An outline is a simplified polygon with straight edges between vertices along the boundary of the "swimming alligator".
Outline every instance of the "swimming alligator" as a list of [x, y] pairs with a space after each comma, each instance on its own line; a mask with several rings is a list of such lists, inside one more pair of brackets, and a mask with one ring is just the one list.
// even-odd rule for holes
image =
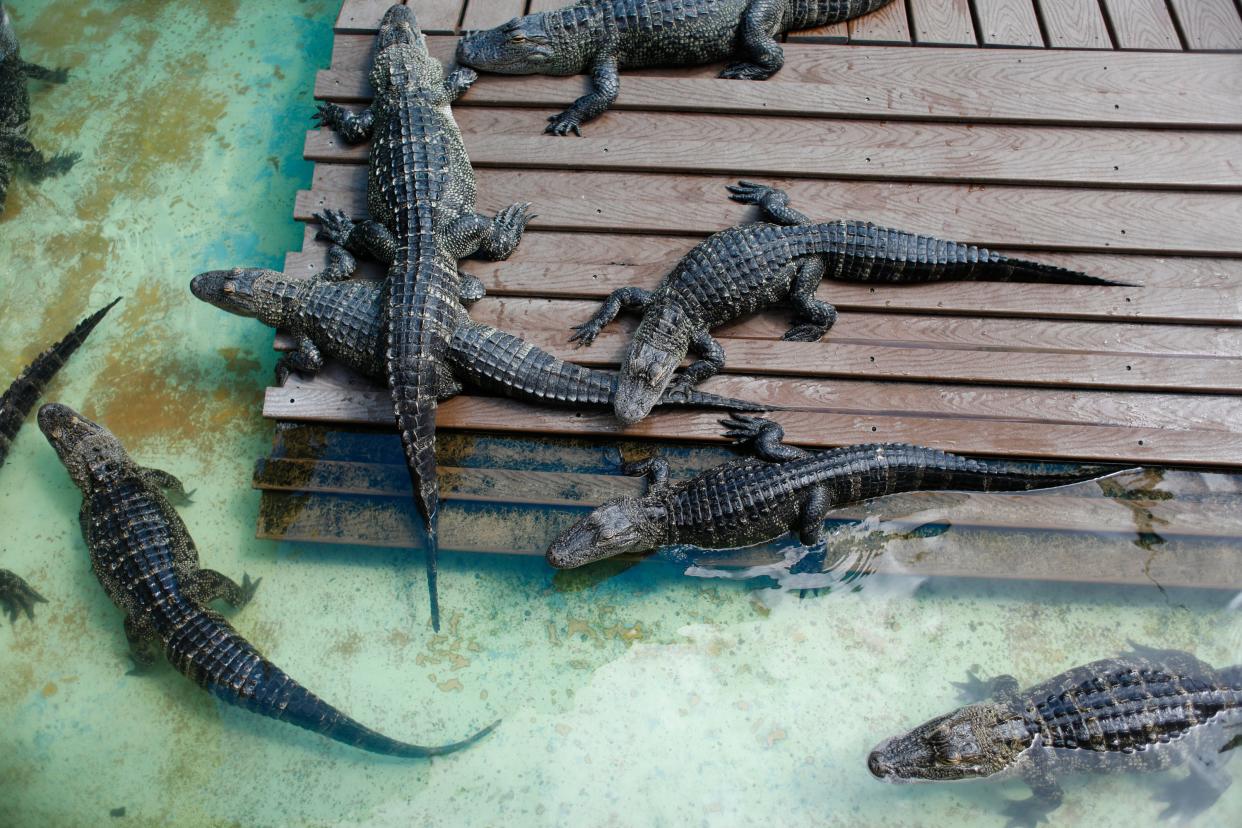
[[593, 318], [577, 326], [571, 340], [588, 346], [622, 308], [643, 314], [623, 363], [615, 405], [616, 417], [629, 424], [644, 418], [673, 378], [673, 372], [690, 349], [702, 356], [677, 377], [676, 382], [689, 387], [717, 373], [725, 363], [725, 350], [708, 333], [712, 328], [784, 300], [793, 305], [798, 322], [782, 336], [785, 340], [811, 342], [823, 337], [838, 316], [833, 306], [814, 297], [823, 277], [842, 280], [899, 283], [947, 280], [990, 280], [1085, 285], [1119, 285], [1123, 284], [1044, 264], [1006, 257], [987, 249], [852, 221], [814, 222], [790, 207], [787, 193], [772, 187], [745, 181], [728, 187], [733, 201], [758, 205], [771, 222], [740, 225], [714, 234], [687, 253], [653, 292], [629, 286], [613, 291]]
[[38, 424], [84, 497], [79, 518], [95, 575], [112, 601], [126, 613], [124, 626], [136, 672], [153, 665], [161, 648], [173, 667], [222, 701], [268, 717], [296, 725], [363, 750], [401, 757], [425, 757], [449, 753], [470, 745], [491, 731], [495, 724], [458, 743], [428, 747], [399, 742], [367, 728], [312, 694], [266, 659], [207, 603], [219, 598], [237, 609], [247, 604], [259, 583], [245, 577], [240, 585], [217, 571], [200, 568], [196, 546], [165, 492], [184, 497], [182, 482], [167, 472], [138, 466], [114, 435], [65, 406], [50, 403], [39, 410]]
[[433, 627], [439, 629], [436, 571], [438, 496], [435, 459], [435, 419], [437, 400], [453, 382], [444, 360], [454, 330], [465, 321], [465, 311], [460, 301], [465, 288], [456, 261], [480, 251], [495, 259], [507, 258], [518, 243], [525, 225], [527, 204], [514, 204], [493, 219], [475, 212], [476, 180], [449, 105], [478, 77], [471, 69], [458, 70], [445, 78], [440, 63], [428, 54], [425, 39], [409, 6], [395, 5], [386, 12], [379, 29], [370, 79], [375, 91], [371, 106], [355, 115], [332, 103], [321, 104], [315, 118], [353, 144], [371, 137], [368, 183], [369, 220], [351, 227], [345, 245], [357, 251], [386, 252], [391, 262], [387, 278], [386, 374], [416, 499], [426, 530], [426, 561]]
[[[0, 466], [3, 466], [13, 441], [26, 418], [47, 385], [69, 358], [82, 344], [102, 319], [120, 300], [119, 298], [80, 322], [68, 335], [36, 357], [19, 375], [0, 398]], [[47, 601], [20, 577], [7, 570], [0, 570], [0, 609], [15, 623], [21, 612], [33, 621], [35, 604]]]
[[736, 548], [773, 540], [793, 530], [805, 546], [820, 544], [825, 517], [831, 509], [899, 492], [930, 490], [1006, 492], [1061, 486], [1094, 479], [1123, 469], [1101, 465], [1069, 465], [967, 458], [929, 448], [903, 444], [866, 444], [813, 453], [783, 443], [784, 429], [772, 420], [735, 414], [721, 423], [736, 445], [752, 449], [756, 456], [733, 460], [677, 484], [670, 483], [668, 462], [659, 456], [627, 465], [624, 473], [647, 476], [650, 485], [644, 497], [623, 497], [608, 501], [562, 533], [547, 550], [547, 560], [555, 568], [568, 569], [624, 553], [639, 554], [674, 545], [716, 549]]
[[775, 36], [796, 30], [843, 22], [877, 10], [891, 0], [582, 0], [574, 5], [516, 18], [496, 28], [467, 35], [458, 44], [456, 62], [484, 71], [505, 74], [571, 75], [590, 72], [593, 91], [575, 101], [569, 109], [551, 117], [545, 131], [554, 135], [581, 134], [579, 126], [605, 112], [616, 101], [620, 88], [619, 68], [698, 65], [742, 55], [745, 59], [728, 65], [719, 77], [764, 81], [783, 67], [784, 53]]
[[[261, 320], [265, 324], [287, 330], [297, 339], [297, 350], [282, 356], [277, 367], [277, 380], [282, 386], [291, 371], [314, 375], [322, 368], [325, 358], [336, 359], [367, 377], [383, 381], [385, 375], [383, 353], [383, 299], [379, 283], [362, 280], [335, 282], [320, 278], [290, 279], [275, 270], [239, 269], [201, 273], [191, 281], [191, 292], [199, 299], [234, 314]], [[442, 400], [459, 393], [461, 380], [488, 392], [497, 393], [531, 403], [583, 407], [610, 407], [616, 386], [616, 372], [594, 370], [559, 359], [516, 336], [469, 319], [454, 330], [445, 359], [454, 378], [454, 385], [442, 390]], [[667, 393], [661, 405], [752, 411], [765, 410], [757, 404], [695, 391], [682, 395]]]
[[1013, 676], [1001, 676], [986, 684], [972, 673], [968, 682], [957, 683], [967, 697], [978, 701], [882, 743], [867, 757], [871, 774], [890, 782], [942, 781], [1020, 776], [1031, 788], [1033, 796], [1007, 803], [1010, 827], [1035, 825], [1060, 806], [1064, 795], [1055, 777], [1067, 772], [1161, 771], [1189, 762], [1190, 776], [1165, 784], [1161, 797], [1168, 804], [1159, 818], [1189, 818], [1210, 807], [1231, 783], [1222, 768], [1242, 734], [1242, 665], [1217, 670], [1186, 652], [1138, 647], [1136, 651], [1071, 669], [1033, 687], [1021, 689]]
[[27, 81], [33, 79], [62, 85], [68, 80], [68, 70], [64, 68], [50, 69], [21, 59], [19, 43], [6, 8], [0, 3], [0, 214], [4, 209], [9, 185], [15, 172], [22, 171], [35, 183], [67, 172], [81, 157], [76, 153], [60, 154], [48, 159], [34, 146], [27, 135], [27, 128], [30, 117], [30, 102]]

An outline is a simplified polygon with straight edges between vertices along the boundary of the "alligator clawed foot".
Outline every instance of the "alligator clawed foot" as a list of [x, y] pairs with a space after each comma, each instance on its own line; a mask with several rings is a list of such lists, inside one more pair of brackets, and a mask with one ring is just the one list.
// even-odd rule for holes
[[794, 342], [815, 342], [821, 339], [827, 333], [828, 327], [808, 323], [797, 325], [790, 329], [782, 336], [782, 340]]
[[48, 602], [43, 597], [21, 578], [13, 573], [6, 570], [0, 570], [0, 609], [9, 619], [10, 623], [16, 623], [23, 612], [29, 620], [34, 621], [34, 604]]
[[737, 413], [733, 413], [727, 418], [719, 420], [720, 424], [725, 427], [724, 436], [733, 440], [736, 445], [742, 445], [757, 438], [766, 422], [762, 419]]
[[63, 175], [71, 170], [81, 158], [81, 154], [76, 152], [69, 152], [57, 155], [46, 161], [32, 176], [36, 183], [48, 178], [57, 177]]
[[740, 62], [728, 65], [718, 76], [723, 79], [766, 80], [775, 73], [771, 70], [752, 63]]
[[1014, 800], [1009, 800], [1003, 810], [1004, 815], [1008, 817], [1006, 828], [1034, 828], [1047, 819], [1049, 811], [1048, 805], [1037, 797], [1032, 796], [1024, 799]]
[[983, 679], [978, 675], [979, 665], [972, 665], [965, 681], [950, 683], [958, 689], [959, 698], [963, 701], [969, 703], [979, 702], [989, 697], [990, 693], [990, 682]]
[[579, 117], [571, 112], [564, 112], [548, 117], [549, 124], [545, 129], [545, 133], [561, 136], [564, 136], [571, 132], [580, 137], [581, 133], [580, 129], [581, 123]]
[[44, 78], [47, 82], [58, 84], [63, 84], [69, 81], [70, 75], [70, 69], [67, 67], [57, 67], [49, 72]]
[[328, 128], [336, 128], [341, 123], [346, 111], [341, 107], [334, 103], [320, 103], [317, 107], [316, 111], [311, 115], [312, 119], [318, 126]]
[[334, 244], [344, 247], [354, 228], [354, 222], [344, 211], [330, 209], [313, 215], [314, 219], [319, 223], [320, 227], [316, 235], [317, 240], [328, 241]]
[[588, 322], [573, 326], [574, 333], [569, 337], [569, 341], [576, 343], [576, 347], [583, 347], [592, 345], [596, 339], [600, 332], [601, 328], [592, 322]]
[[253, 599], [258, 587], [262, 581], [262, 577], [257, 578], [252, 581], [248, 574], [244, 573], [239, 596], [235, 606], [236, 609], [240, 609], [245, 606]]
[[761, 204], [770, 199], [780, 196], [784, 196], [784, 201], [788, 203], [788, 196], [784, 191], [759, 183], [741, 179], [737, 184], [726, 185], [726, 189], [730, 192], [729, 198], [736, 202], [746, 204]]
[[445, 80], [445, 85], [454, 91], [455, 96], [459, 96], [469, 89], [478, 79], [479, 76], [476, 70], [466, 67], [459, 67], [449, 74]]

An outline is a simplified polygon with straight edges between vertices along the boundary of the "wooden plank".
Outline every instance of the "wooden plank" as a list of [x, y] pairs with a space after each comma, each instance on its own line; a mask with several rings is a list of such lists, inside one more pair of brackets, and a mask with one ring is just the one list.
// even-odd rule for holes
[[1108, 14], [1117, 47], [1121, 49], [1146, 50], [1180, 50], [1182, 46], [1164, 0], [1102, 0]]
[[[607, 130], [589, 131], [575, 141], [551, 142], [538, 129], [547, 118], [537, 110], [506, 108], [462, 108], [456, 114], [472, 163], [477, 167], [659, 171], [721, 174], [742, 177], [770, 176], [884, 178], [918, 181], [1054, 184], [1145, 188], [1242, 189], [1242, 167], [1232, 160], [1242, 156], [1242, 132], [1127, 130], [1123, 149], [1116, 129], [915, 123], [779, 117], [747, 120], [725, 115], [625, 112], [611, 114]], [[303, 157], [324, 163], [366, 163], [369, 146], [344, 144], [331, 130], [309, 130]]]
[[1242, 50], [1242, 18], [1234, 0], [1170, 0], [1188, 48], [1192, 50]]
[[[1134, 510], [1112, 493], [1132, 494], [1150, 514], [1162, 537], [1242, 538], [1238, 494], [1170, 497], [1158, 472], [1142, 473], [1128, 472], [1110, 478], [1104, 487], [1094, 481], [1043, 492], [1005, 494], [928, 491], [901, 493], [874, 502], [834, 509], [827, 518], [834, 521], [860, 521], [872, 514], [903, 516], [933, 510], [960, 529], [1065, 531], [1129, 535], [1135, 531]], [[625, 476], [485, 468], [440, 467], [438, 471], [444, 501], [594, 508], [611, 498], [641, 496], [648, 488], [644, 480]], [[252, 485], [262, 491], [284, 491], [336, 495], [360, 495], [372, 498], [408, 498], [411, 486], [405, 465], [268, 458], [257, 462]], [[1157, 477], [1156, 498], [1144, 497], [1150, 477]]]
[[786, 41], [790, 43], [827, 43], [842, 44], [848, 42], [850, 34], [847, 21], [833, 24], [795, 31], [787, 34]]
[[384, 14], [394, 3], [394, 0], [344, 0], [333, 30], [339, 35], [342, 34], [375, 33]]
[[1043, 22], [1048, 46], [1058, 48], [1083, 49], [1112, 49], [1113, 45], [1103, 13], [1097, 0], [1037, 0], [1039, 12]]
[[572, 0], [530, 0], [529, 5], [529, 13], [536, 13], [564, 7], [572, 4]]
[[1032, 0], [973, 0], [979, 22], [981, 43], [986, 46], [1012, 46], [1040, 48], [1044, 45]]
[[[1237, 549], [1221, 543], [1190, 543], [1155, 554], [1134, 544], [1135, 526], [1145, 525], [1141, 518], [1116, 540], [1093, 532], [1083, 537], [1084, 544], [1042, 544], [1036, 556], [1020, 544], [980, 543], [968, 529], [957, 530], [952, 544], [884, 544], [883, 551], [864, 564], [866, 572], [923, 576], [1022, 579], [1174, 586], [1235, 589], [1239, 587]], [[273, 540], [322, 542], [326, 538], [362, 546], [417, 548], [419, 534], [408, 509], [401, 500], [264, 492], [260, 511], [258, 537]], [[445, 505], [442, 519], [441, 549], [449, 551], [542, 555], [557, 534], [582, 516], [579, 510], [493, 506], [482, 522], [476, 509], [449, 501]], [[721, 551], [703, 557], [699, 565], [749, 566], [781, 561], [780, 551], [775, 545], [744, 550]], [[915, 527], [914, 520], [887, 521], [882, 531], [893, 534]]]
[[[1229, 432], [970, 419], [953, 420], [872, 412], [781, 411], [771, 415], [784, 425], [789, 442], [810, 446], [838, 446], [871, 441], [916, 443], [959, 453], [1128, 463], [1190, 465], [1209, 463], [1222, 467], [1242, 467], [1242, 435]], [[665, 411], [629, 427], [623, 426], [608, 413], [555, 411], [505, 399], [462, 395], [439, 405], [437, 427], [490, 431], [665, 438], [672, 434], [683, 440], [720, 441], [718, 412]], [[392, 422], [391, 403], [387, 391], [334, 388], [315, 381], [266, 390], [263, 416], [273, 419], [318, 422], [342, 422], [384, 426]]]
[[975, 32], [968, 0], [910, 0], [909, 5], [911, 28], [915, 41], [921, 44], [940, 45], [976, 45], [978, 41]]
[[[1032, 423], [1099, 425], [1126, 427], [1190, 429], [1201, 432], [1242, 432], [1242, 401], [1235, 396], [1145, 392], [1137, 389], [1115, 393], [1059, 388], [974, 386], [936, 382], [891, 383], [875, 376], [828, 381], [746, 374], [726, 365], [726, 370], [703, 386], [709, 392], [749, 400], [776, 410], [813, 411], [842, 414], [878, 413], [934, 419], [1017, 421]], [[297, 377], [287, 385], [299, 392], [347, 392], [382, 393], [382, 386], [354, 374], [341, 365], [331, 362], [314, 378]], [[619, 354], [593, 357], [593, 348], [581, 352], [581, 362], [616, 367]]]
[[896, 0], [872, 13], [848, 21], [850, 43], [895, 44], [910, 44], [911, 36], [906, 6], [904, 0]]
[[462, 30], [468, 30], [489, 29], [503, 24], [512, 19], [524, 15], [526, 4], [525, 0], [469, 0], [462, 23]]
[[[794, 204], [809, 215], [864, 219], [880, 225], [998, 248], [1034, 247], [1051, 249], [1214, 255], [1242, 255], [1242, 237], [1231, 230], [1242, 225], [1242, 200], [1229, 194], [1124, 190], [1086, 190], [1055, 187], [1034, 188], [860, 181], [771, 179], [768, 183], [787, 190]], [[723, 180], [716, 177], [569, 171], [481, 170], [477, 172], [481, 210], [496, 210], [514, 202], [534, 202], [539, 214], [532, 226], [547, 229], [641, 233], [712, 233], [758, 214], [721, 197]], [[362, 166], [317, 164], [311, 190], [297, 193], [294, 215], [308, 221], [316, 211], [333, 207], [360, 216], [365, 212], [365, 170]]]
[[466, 0], [407, 0], [407, 4], [413, 8], [420, 29], [427, 34], [433, 34], [437, 33], [450, 34], [456, 32], [461, 19]]
[[[765, 83], [747, 83], [714, 78], [719, 66], [623, 72], [621, 93], [615, 108], [773, 115], [806, 115], [918, 120], [963, 120], [973, 122], [1065, 123], [1076, 125], [1116, 124], [1162, 126], [1242, 126], [1242, 56], [1230, 54], [1193, 55], [1179, 54], [1147, 55], [1044, 50], [1033, 52], [983, 50], [963, 61], [960, 50], [950, 48], [853, 46], [849, 49], [826, 49], [819, 45], [790, 43], [786, 45], [787, 63], [780, 73]], [[481, 105], [525, 106], [544, 110], [567, 106], [587, 88], [584, 78], [488, 76], [475, 85], [454, 107]], [[370, 99], [364, 70], [320, 71], [314, 95], [319, 98], [343, 101]], [[433, 50], [444, 59], [451, 58], [456, 39], [429, 37]]]
[[[597, 284], [613, 268], [625, 268], [637, 278], [659, 280], [702, 236], [639, 236], [602, 233], [570, 233], [529, 229], [510, 263], [542, 264], [550, 273], [588, 270], [594, 288], [576, 286], [570, 295], [595, 297], [604, 295], [612, 288]], [[1178, 257], [1077, 252], [1071, 254], [1034, 248], [1021, 254], [1040, 261], [1153, 288], [1231, 289], [1242, 283], [1242, 259]], [[306, 224], [302, 251], [287, 253], [285, 272], [291, 276], [310, 276], [325, 266], [328, 244], [314, 239], [318, 225]], [[467, 267], [489, 283], [489, 288], [507, 293], [509, 282], [502, 275], [508, 264], [474, 260]], [[379, 278], [383, 273], [371, 262], [362, 261], [363, 275]], [[552, 297], [558, 287], [554, 282], [547, 285]], [[520, 283], [516, 283], [522, 293], [530, 292]], [[987, 286], [981, 284], [972, 286], [972, 290]], [[904, 288], [893, 295], [904, 295]]]

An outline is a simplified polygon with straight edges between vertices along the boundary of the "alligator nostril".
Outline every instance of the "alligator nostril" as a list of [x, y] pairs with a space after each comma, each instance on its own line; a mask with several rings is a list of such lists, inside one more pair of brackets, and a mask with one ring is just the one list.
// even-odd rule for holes
[[871, 773], [878, 778], [882, 778], [885, 774], [886, 769], [882, 761], [878, 752], [872, 752], [869, 756], [867, 761], [868, 767]]

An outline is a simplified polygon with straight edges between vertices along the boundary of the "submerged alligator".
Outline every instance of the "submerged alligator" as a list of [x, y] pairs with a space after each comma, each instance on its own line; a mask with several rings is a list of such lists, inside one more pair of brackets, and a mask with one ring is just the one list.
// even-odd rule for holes
[[691, 349], [702, 357], [678, 376], [677, 382], [691, 387], [723, 369], [726, 352], [710, 334], [710, 329], [782, 301], [791, 303], [798, 321], [784, 336], [785, 340], [812, 342], [822, 337], [835, 322], [837, 310], [814, 295], [823, 277], [848, 281], [908, 283], [948, 280], [978, 280], [1112, 286], [1124, 284], [1049, 265], [1006, 257], [987, 249], [852, 221], [814, 222], [789, 206], [789, 195], [776, 188], [744, 181], [728, 187], [733, 201], [758, 205], [771, 222], [739, 225], [714, 234], [687, 253], [653, 292], [630, 286], [613, 291], [592, 319], [577, 326], [571, 340], [588, 346], [623, 308], [643, 314], [623, 362], [615, 406], [616, 417], [629, 424], [642, 419], [673, 379], [674, 370]]
[[783, 430], [777, 423], [761, 418], [736, 415], [720, 422], [737, 445], [751, 448], [757, 456], [734, 460], [708, 470], [682, 483], [670, 483], [668, 462], [658, 457], [626, 465], [626, 474], [648, 476], [649, 488], [644, 497], [622, 497], [607, 502], [564, 532], [549, 547], [546, 560], [557, 569], [572, 568], [620, 554], [642, 554], [664, 546], [681, 545], [714, 549], [736, 548], [769, 541], [793, 531], [805, 546], [820, 544], [824, 520], [831, 509], [895, 493], [922, 490], [1006, 492], [1055, 487], [1085, 481], [1121, 471], [1120, 467], [1097, 465], [1068, 465], [968, 458], [933, 449], [903, 444], [866, 444], [813, 453], [783, 443]]
[[[383, 352], [383, 299], [379, 283], [361, 280], [338, 282], [321, 279], [290, 279], [275, 271], [259, 269], [202, 272], [191, 281], [191, 292], [199, 299], [231, 313], [257, 319], [270, 326], [288, 330], [297, 339], [297, 349], [282, 357], [277, 367], [277, 380], [282, 385], [291, 370], [312, 375], [321, 369], [325, 358], [335, 359], [364, 375], [382, 381], [385, 375]], [[441, 400], [459, 393], [461, 380], [483, 390], [538, 404], [573, 406], [610, 407], [617, 383], [615, 372], [594, 370], [558, 359], [521, 338], [469, 319], [454, 330], [445, 359], [455, 383], [442, 391]], [[660, 405], [751, 411], [765, 410], [761, 405], [691, 390], [684, 394], [666, 393]]]
[[1242, 731], [1242, 665], [1217, 670], [1186, 652], [1136, 647], [1137, 651], [1075, 668], [1023, 690], [1012, 676], [1001, 676], [986, 684], [974, 676], [958, 686], [977, 701], [880, 744], [868, 757], [868, 766], [874, 776], [890, 782], [942, 781], [1020, 776], [1031, 788], [1033, 796], [1007, 804], [1010, 826], [1035, 825], [1060, 806], [1064, 795], [1055, 777], [1073, 771], [1161, 771], [1189, 762], [1190, 776], [1167, 785], [1162, 796], [1167, 805], [1160, 818], [1188, 818], [1210, 807], [1231, 783], [1221, 767], [1238, 745]]
[[58, 84], [66, 83], [69, 71], [64, 68], [50, 69], [21, 59], [19, 44], [6, 8], [0, 3], [0, 213], [4, 210], [8, 187], [15, 173], [21, 171], [33, 181], [37, 183], [47, 178], [61, 175], [70, 170], [80, 157], [77, 153], [60, 154], [48, 159], [34, 145], [27, 136], [27, 127], [30, 117], [30, 103], [27, 81], [33, 79]]
[[461, 296], [478, 285], [464, 282], [457, 269], [457, 260], [479, 252], [499, 260], [508, 257], [518, 243], [526, 222], [526, 204], [514, 204], [493, 219], [475, 212], [475, 177], [449, 106], [478, 76], [471, 70], [459, 70], [445, 78], [440, 63], [427, 53], [426, 43], [411, 8], [397, 4], [387, 11], [380, 26], [370, 78], [376, 94], [369, 108], [355, 115], [332, 103], [321, 104], [315, 118], [353, 144], [371, 138], [368, 183], [368, 206], [371, 220], [352, 225], [340, 242], [355, 252], [368, 252], [391, 260], [387, 278], [386, 373], [417, 504], [425, 524], [427, 572], [433, 627], [439, 629], [436, 573], [438, 494], [435, 460], [435, 416], [438, 399], [453, 383], [444, 359], [454, 330], [466, 320]]
[[[119, 298], [81, 322], [61, 340], [37, 356], [0, 397], [0, 467], [4, 464], [13, 440], [47, 385], [71, 356], [82, 344], [107, 313], [119, 302]], [[33, 621], [35, 604], [47, 601], [20, 577], [9, 571], [0, 569], [0, 609], [9, 616], [11, 622], [15, 622], [22, 612]]]
[[775, 37], [788, 32], [847, 21], [879, 9], [891, 0], [582, 0], [574, 5], [517, 18], [493, 29], [468, 35], [458, 43], [457, 62], [484, 71], [505, 74], [571, 75], [590, 72], [593, 91], [575, 101], [567, 111], [549, 117], [548, 134], [565, 135], [571, 131], [580, 135], [580, 125], [605, 112], [616, 100], [620, 87], [619, 68], [698, 65], [743, 55], [719, 74], [723, 78], [765, 80], [782, 68], [785, 54]]
[[114, 434], [64, 406], [50, 403], [40, 409], [37, 421], [84, 498], [79, 518], [95, 575], [112, 601], [126, 613], [124, 627], [136, 671], [153, 665], [161, 648], [174, 668], [221, 700], [267, 717], [296, 725], [363, 750], [401, 757], [422, 757], [445, 754], [464, 748], [490, 732], [495, 723], [461, 742], [431, 748], [399, 742], [367, 728], [312, 694], [266, 659], [207, 604], [219, 598], [238, 609], [250, 600], [259, 582], [245, 577], [241, 586], [215, 570], [200, 568], [196, 547], [164, 491], [184, 496], [182, 484], [171, 474], [135, 464]]

